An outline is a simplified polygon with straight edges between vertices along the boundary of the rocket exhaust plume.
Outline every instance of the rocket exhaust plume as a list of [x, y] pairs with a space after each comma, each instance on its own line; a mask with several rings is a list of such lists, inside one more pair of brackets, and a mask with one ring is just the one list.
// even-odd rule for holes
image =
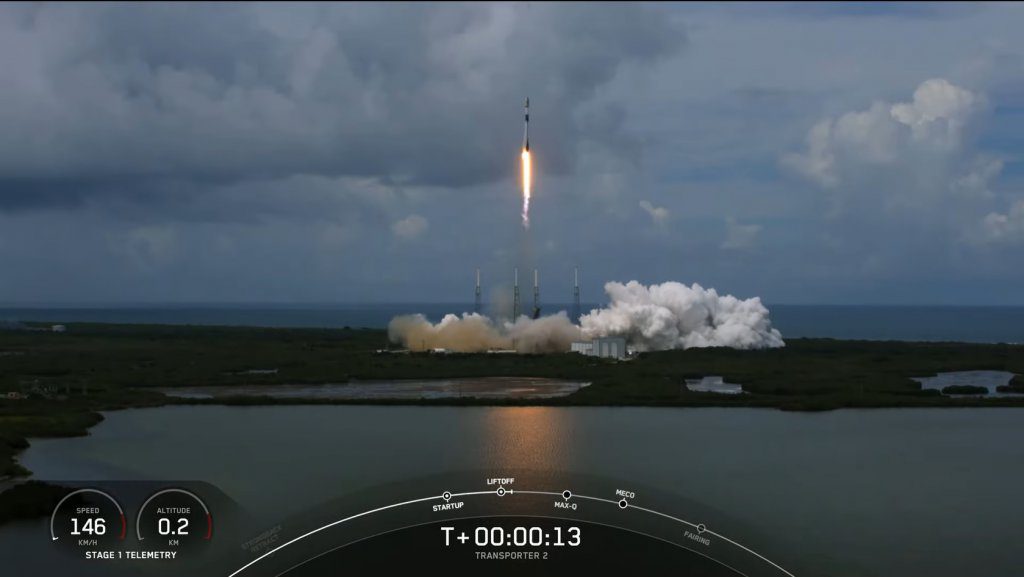
[[414, 351], [442, 348], [457, 352], [480, 352], [488, 350], [513, 348], [522, 353], [568, 352], [573, 341], [608, 336], [623, 336], [631, 348], [640, 351], [652, 351], [709, 347], [728, 347], [738, 349], [760, 349], [786, 346], [780, 332], [771, 326], [769, 312], [758, 297], [739, 299], [731, 295], [721, 295], [713, 288], [705, 288], [695, 283], [689, 286], [675, 281], [645, 286], [635, 280], [627, 283], [609, 282], [604, 287], [610, 301], [607, 305], [582, 316], [576, 325], [565, 312], [534, 318], [518, 314], [512, 320], [494, 319], [479, 314], [447, 315], [438, 323], [432, 323], [422, 315], [409, 315], [394, 317], [388, 327], [390, 339]]
[[757, 297], [742, 300], [730, 295], [721, 295], [713, 288], [706, 289], [695, 283], [691, 286], [676, 282], [668, 282], [646, 286], [636, 281], [625, 283], [609, 282], [604, 286], [610, 302], [606, 307], [594, 310], [580, 318], [580, 328], [586, 337], [618, 336], [625, 337], [628, 343], [641, 351], [650, 351], [699, 347], [729, 347], [739, 349], [782, 348], [785, 344], [779, 331], [771, 327], [768, 310]]
[[513, 320], [496, 320], [474, 313], [448, 314], [438, 323], [432, 323], [421, 314], [399, 316], [392, 319], [387, 328], [391, 342], [401, 343], [414, 352], [442, 348], [455, 352], [484, 352], [489, 350], [514, 349], [518, 352], [528, 354], [568, 351], [572, 342], [581, 339], [581, 329], [572, 323], [564, 311], [556, 314], [534, 319], [523, 315]]
[[525, 102], [524, 142], [521, 156], [522, 176], [523, 198], [522, 219], [524, 228], [529, 228], [529, 208], [531, 196], [532, 178], [532, 166], [529, 142], [529, 99], [527, 98]]
[[532, 176], [531, 157], [530, 152], [524, 148], [521, 155], [522, 163], [523, 195], [522, 220], [524, 228], [529, 228], [530, 224], [529, 219], [529, 211], [531, 196], [531, 180]]

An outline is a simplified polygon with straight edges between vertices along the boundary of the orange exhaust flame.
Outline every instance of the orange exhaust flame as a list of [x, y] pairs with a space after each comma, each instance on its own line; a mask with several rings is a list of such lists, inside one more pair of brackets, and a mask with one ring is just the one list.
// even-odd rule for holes
[[524, 148], [521, 155], [522, 166], [523, 199], [522, 218], [524, 228], [529, 228], [529, 210], [531, 197], [532, 177], [532, 165], [530, 151]]

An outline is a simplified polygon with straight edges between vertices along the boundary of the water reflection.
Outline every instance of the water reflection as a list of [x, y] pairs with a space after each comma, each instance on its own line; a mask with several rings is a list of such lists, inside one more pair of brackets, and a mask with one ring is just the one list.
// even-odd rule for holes
[[488, 460], [497, 469], [519, 469], [550, 470], [559, 469], [574, 445], [572, 430], [573, 416], [567, 411], [553, 407], [512, 407], [489, 409], [484, 418], [482, 432], [484, 444], [493, 451]]
[[[279, 406], [275, 407], [182, 406], [112, 412], [85, 437], [35, 440], [19, 459], [41, 479], [204, 479], [268, 521], [282, 519], [342, 494], [387, 483], [456, 471], [491, 471], [496, 476], [509, 469], [555, 470], [636, 482], [676, 493], [772, 531], [791, 545], [774, 550], [806, 560], [808, 575], [927, 575], [931, 577], [970, 575], [1021, 575], [1021, 552], [1010, 539], [1019, 534], [1024, 511], [1018, 479], [1024, 478], [1024, 444], [1024, 424], [1021, 408], [849, 410], [809, 413], [737, 408], [682, 409], [566, 407]], [[6, 564], [14, 543], [36, 543], [45, 530], [32, 527], [19, 536], [0, 528], [0, 557]], [[516, 487], [551, 485], [517, 480]], [[995, 538], [978, 539], [978, 526]], [[828, 561], [829, 556], [844, 560], [840, 568]]]

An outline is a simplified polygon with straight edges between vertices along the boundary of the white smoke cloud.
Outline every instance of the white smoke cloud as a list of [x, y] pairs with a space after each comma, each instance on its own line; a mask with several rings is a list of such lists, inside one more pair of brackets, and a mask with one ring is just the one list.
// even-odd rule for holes
[[581, 318], [581, 327], [585, 337], [622, 336], [639, 350], [662, 350], [680, 348], [720, 346], [745, 349], [783, 347], [784, 342], [778, 330], [771, 328], [768, 310], [757, 297], [742, 301], [731, 295], [720, 296], [714, 289], [705, 289], [696, 283], [689, 287], [676, 281], [646, 286], [634, 281], [624, 284], [611, 281], [604, 286], [611, 300], [609, 307], [594, 310]]
[[606, 308], [596, 309], [583, 316], [579, 326], [572, 323], [564, 311], [537, 319], [521, 316], [514, 321], [496, 321], [477, 313], [449, 314], [436, 324], [419, 314], [394, 317], [388, 327], [390, 340], [414, 351], [442, 348], [458, 352], [481, 352], [497, 349], [514, 349], [521, 353], [566, 352], [573, 341], [606, 336], [622, 336], [637, 350], [646, 351], [698, 347], [730, 347], [742, 349], [782, 347], [784, 342], [778, 330], [771, 328], [768, 309], [755, 297], [744, 301], [730, 295], [721, 296], [713, 289], [705, 289], [696, 283], [691, 287], [675, 282], [645, 286], [633, 280], [626, 284], [611, 281], [604, 286], [611, 300]]

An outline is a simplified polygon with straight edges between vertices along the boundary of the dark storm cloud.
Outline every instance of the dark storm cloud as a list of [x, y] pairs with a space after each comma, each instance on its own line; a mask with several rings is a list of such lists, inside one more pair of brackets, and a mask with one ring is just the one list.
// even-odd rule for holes
[[[1024, 244], [1024, 108], [1022, 12], [1021, 5], [783, 4], [307, 4], [37, 4], [0, 4], [0, 271], [0, 302], [45, 302], [470, 300], [478, 265], [489, 289], [509, 285], [523, 242], [517, 172], [524, 96], [530, 96], [535, 177], [530, 233], [546, 299], [567, 301], [571, 267], [582, 266], [584, 299], [599, 299], [604, 280], [687, 281], [770, 302], [1019, 302], [1024, 273], [1012, 265]], [[935, 140], [929, 118], [955, 111], [961, 89], [977, 96], [978, 110], [951, 116], [959, 138]], [[938, 91], [918, 100], [915, 91], [930, 79]]]
[[532, 96], [538, 135], [545, 138], [545, 169], [552, 174], [571, 173], [581, 146], [640, 146], [624, 132], [622, 110], [593, 96], [624, 64], [652, 62], [681, 48], [687, 37], [656, 7], [551, 5], [347, 5], [343, 6], [225, 5], [44, 5], [0, 7], [0, 63], [6, 74], [0, 104], [0, 208], [79, 204], [107, 196], [147, 194], [174, 188], [183, 197], [197, 186], [168, 187], [167, 182], [232, 183], [282, 179], [301, 174], [331, 177], [369, 177], [403, 185], [462, 187], [507, 178], [509, 150], [517, 145], [521, 99]]
[[739, 14], [755, 14], [760, 16], [773, 14], [796, 18], [830, 19], [835, 18], [894, 18], [923, 19], [956, 18], [976, 13], [981, 9], [968, 3], [940, 2], [924, 2], [848, 1], [846, 2], [753, 2], [733, 3], [726, 5], [725, 9], [732, 10]]

